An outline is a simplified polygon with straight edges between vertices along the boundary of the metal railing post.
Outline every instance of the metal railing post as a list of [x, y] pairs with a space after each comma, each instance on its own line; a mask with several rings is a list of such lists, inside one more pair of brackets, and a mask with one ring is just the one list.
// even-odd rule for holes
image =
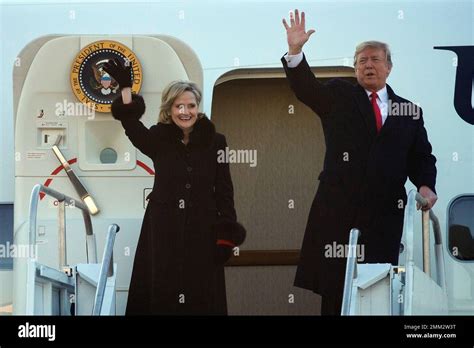
[[100, 315], [102, 307], [104, 296], [107, 279], [108, 277], [113, 275], [113, 250], [115, 239], [116, 233], [120, 230], [119, 225], [113, 224], [109, 226], [106, 241], [98, 282], [96, 292], [92, 314], [96, 316]]
[[351, 298], [352, 292], [352, 287], [353, 279], [357, 277], [357, 245], [360, 233], [360, 232], [357, 228], [353, 228], [350, 232], [349, 245], [349, 250], [346, 262], [346, 268], [344, 288], [343, 296], [343, 300], [341, 310], [341, 315], [349, 315]]
[[430, 226], [429, 211], [422, 211], [422, 220], [423, 242], [423, 248], [422, 246], [423, 254], [423, 271], [427, 274], [431, 274], [430, 271]]
[[[442, 240], [439, 220], [431, 208], [430, 210], [422, 212], [423, 262], [423, 270], [426, 274], [431, 275], [430, 246], [430, 221], [431, 221], [433, 228], [436, 264], [437, 268], [437, 277], [438, 285], [444, 290], [446, 290], [446, 283], [444, 257], [442, 249]], [[422, 208], [428, 204], [427, 200], [414, 190], [411, 190], [408, 195], [407, 212], [405, 219], [410, 221], [405, 221], [404, 228], [404, 232], [407, 239], [407, 261], [413, 261], [413, 246], [414, 242], [413, 235], [413, 219], [415, 208], [415, 200]]]
[[62, 269], [67, 266], [67, 254], [66, 235], [66, 231], [65, 218], [66, 220], [65, 201], [63, 200], [58, 202], [58, 237], [59, 259], [59, 269], [63, 270]]

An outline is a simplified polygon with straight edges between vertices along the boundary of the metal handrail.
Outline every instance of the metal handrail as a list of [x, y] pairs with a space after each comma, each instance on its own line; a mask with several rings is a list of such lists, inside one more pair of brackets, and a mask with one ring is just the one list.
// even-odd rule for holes
[[[433, 227], [433, 231], [435, 242], [435, 255], [437, 267], [437, 276], [438, 284], [442, 289], [446, 291], [446, 282], [444, 257], [442, 249], [442, 241], [440, 225], [437, 217], [431, 209], [428, 211], [422, 211], [422, 218], [423, 244], [423, 271], [429, 275], [430, 275], [430, 271], [429, 222], [431, 220]], [[413, 221], [416, 207], [414, 202], [418, 202], [423, 208], [428, 204], [427, 200], [414, 190], [411, 190], [408, 195], [405, 220], [404, 223], [404, 233], [406, 238], [407, 262], [414, 262], [414, 252], [413, 248], [414, 244], [414, 237], [413, 230], [414, 226]]]
[[350, 232], [349, 245], [349, 250], [347, 258], [346, 265], [345, 281], [344, 286], [343, 299], [341, 311], [341, 315], [349, 315], [350, 306], [352, 291], [352, 285], [353, 279], [357, 277], [357, 255], [356, 250], [360, 232], [357, 228], [353, 228]]
[[[440, 225], [437, 217], [431, 209], [422, 212], [423, 250], [423, 271], [430, 275], [429, 233], [429, 220], [432, 220], [435, 243], [435, 254], [437, 266], [437, 276], [438, 284], [445, 292], [447, 288], [446, 281], [444, 257], [442, 247], [442, 241]], [[349, 254], [347, 258], [344, 288], [343, 293], [343, 301], [341, 311], [341, 315], [349, 315], [353, 279], [357, 277], [357, 259], [355, 251], [360, 233], [358, 229], [354, 228], [350, 230], [349, 247]], [[407, 250], [406, 265], [410, 262], [414, 262], [414, 253], [413, 249], [414, 243], [413, 224], [416, 207], [415, 202], [419, 203], [421, 207], [425, 207], [429, 202], [415, 190], [410, 190], [408, 196], [403, 228], [403, 232], [407, 241], [406, 250]], [[409, 305], [410, 299], [406, 299], [405, 305]]]
[[106, 240], [106, 244], [104, 250], [99, 276], [95, 297], [92, 315], [100, 315], [102, 307], [104, 296], [107, 278], [114, 274], [113, 265], [113, 250], [115, 239], [116, 233], [119, 233], [120, 227], [116, 224], [111, 224], [109, 227]]
[[78, 208], [82, 211], [86, 233], [86, 243], [87, 263], [97, 263], [97, 252], [95, 238], [93, 231], [91, 219], [87, 206], [81, 202], [66, 195], [41, 184], [36, 184], [32, 190], [30, 199], [29, 220], [29, 245], [36, 246], [37, 214], [40, 192], [57, 199], [59, 203], [59, 217], [61, 221], [59, 223], [60, 228], [59, 241], [59, 257], [60, 263], [60, 268], [66, 266], [66, 251], [65, 228], [65, 214], [64, 207], [65, 203], [71, 206]]
[[72, 168], [59, 148], [59, 145], [63, 135], [58, 135], [56, 140], [53, 146], [52, 145], [52, 150], [55, 155], [63, 168], [68, 177], [70, 181], [80, 198], [88, 208], [88, 212], [92, 215], [96, 215], [100, 211], [92, 197], [79, 179]]

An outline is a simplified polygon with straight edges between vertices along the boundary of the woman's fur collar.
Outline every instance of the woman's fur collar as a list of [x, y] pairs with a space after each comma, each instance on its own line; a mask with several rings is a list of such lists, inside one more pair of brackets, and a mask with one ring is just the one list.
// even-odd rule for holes
[[[211, 121], [205, 116], [196, 121], [190, 134], [189, 139], [189, 143], [195, 146], [199, 146], [208, 147], [213, 143], [216, 132], [215, 127]], [[161, 139], [172, 142], [177, 140], [181, 141], [184, 136], [183, 131], [177, 126], [173, 123], [168, 124], [162, 123], [157, 123], [157, 136]]]

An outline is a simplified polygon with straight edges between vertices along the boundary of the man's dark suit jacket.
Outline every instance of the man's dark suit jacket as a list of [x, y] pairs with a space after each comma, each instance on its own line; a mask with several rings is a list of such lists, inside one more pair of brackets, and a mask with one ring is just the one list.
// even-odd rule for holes
[[[294, 286], [312, 290], [324, 296], [334, 296], [335, 291], [342, 293], [346, 258], [340, 256], [341, 247], [348, 243], [350, 229], [357, 226], [361, 231], [360, 262], [397, 264], [402, 231], [404, 208], [407, 197], [404, 185], [408, 177], [418, 189], [425, 185], [435, 192], [436, 170], [436, 158], [431, 154], [432, 148], [428, 140], [420, 108], [418, 118], [415, 114], [400, 116], [388, 116], [379, 134], [376, 130], [375, 116], [370, 101], [364, 88], [340, 79], [334, 79], [324, 84], [317, 80], [305, 59], [295, 68], [289, 68], [283, 56], [282, 61], [290, 85], [297, 98], [309, 107], [320, 117], [325, 137], [326, 152], [323, 169], [319, 176], [320, 183], [309, 214]], [[406, 110], [416, 110], [411, 102], [396, 95], [391, 87], [387, 85], [390, 104], [404, 106]]]

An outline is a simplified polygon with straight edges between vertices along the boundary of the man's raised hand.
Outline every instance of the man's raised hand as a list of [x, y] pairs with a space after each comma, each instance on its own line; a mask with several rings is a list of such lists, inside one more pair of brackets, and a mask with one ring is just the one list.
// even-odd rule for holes
[[309, 37], [316, 31], [312, 29], [305, 32], [305, 14], [303, 11], [301, 14], [301, 19], [300, 17], [298, 9], [295, 9], [294, 15], [290, 11], [290, 27], [284, 18], [282, 21], [287, 33], [287, 40], [289, 49], [287, 54], [294, 55], [300, 53], [304, 44], [308, 41]]

